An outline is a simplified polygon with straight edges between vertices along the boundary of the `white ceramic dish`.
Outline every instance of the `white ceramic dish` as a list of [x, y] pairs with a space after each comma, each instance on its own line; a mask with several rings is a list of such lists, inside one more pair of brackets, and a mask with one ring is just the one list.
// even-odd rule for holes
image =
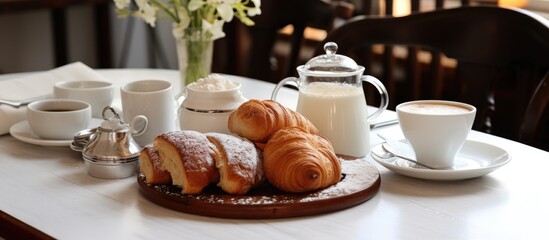
[[[32, 131], [29, 125], [28, 121], [22, 121], [13, 125], [10, 129], [10, 134], [15, 138], [23, 142], [31, 144], [43, 146], [60, 147], [69, 147], [73, 140], [74, 139], [60, 140], [50, 140], [41, 138], [35, 135]], [[102, 119], [92, 118], [89, 127], [98, 127], [103, 120]]]
[[459, 180], [479, 177], [487, 174], [508, 163], [511, 159], [511, 155], [506, 151], [499, 147], [486, 143], [468, 140], [466, 140], [455, 161], [455, 165], [449, 169], [444, 169], [436, 170], [423, 167], [406, 160], [397, 157], [381, 158], [373, 152], [386, 152], [383, 148], [381, 143], [372, 148], [371, 157], [377, 162], [393, 172], [407, 176], [424, 179], [435, 180]]
[[209, 132], [230, 133], [228, 126], [228, 121], [230, 114], [234, 111], [226, 110], [228, 111], [210, 112], [204, 112], [194, 111], [181, 107], [179, 110], [179, 121], [181, 130], [192, 130], [204, 133]]

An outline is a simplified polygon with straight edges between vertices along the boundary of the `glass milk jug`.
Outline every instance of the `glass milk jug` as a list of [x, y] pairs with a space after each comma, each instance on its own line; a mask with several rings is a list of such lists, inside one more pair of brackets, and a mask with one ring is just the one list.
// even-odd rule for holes
[[[388, 107], [388, 94], [383, 84], [377, 79], [371, 76], [363, 76], [364, 68], [348, 57], [336, 54], [337, 44], [329, 42], [324, 45], [325, 55], [318, 56], [310, 60], [307, 64], [296, 67], [300, 78], [290, 77], [281, 80], [273, 91], [271, 99], [275, 100], [279, 89], [285, 85], [293, 85], [299, 89], [299, 96], [296, 110], [311, 121], [318, 129], [320, 135], [330, 140], [336, 153], [341, 156], [356, 158], [366, 156], [370, 150], [370, 128], [367, 120], [376, 117]], [[381, 96], [381, 103], [378, 109], [373, 114], [368, 115], [365, 95], [362, 86], [363, 81], [374, 85]]]

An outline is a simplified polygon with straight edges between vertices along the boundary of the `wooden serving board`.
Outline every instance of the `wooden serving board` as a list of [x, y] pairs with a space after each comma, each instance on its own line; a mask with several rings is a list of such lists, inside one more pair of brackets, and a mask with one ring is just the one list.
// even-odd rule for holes
[[379, 191], [381, 180], [378, 169], [365, 159], [342, 160], [342, 180], [334, 185], [318, 191], [296, 194], [283, 192], [267, 183], [262, 186], [251, 190], [245, 195], [231, 195], [224, 192], [218, 187], [214, 185], [207, 187], [202, 193], [197, 195], [181, 194], [181, 188], [170, 185], [148, 185], [143, 174], [138, 175], [138, 185], [143, 195], [152, 202], [167, 208], [187, 213], [213, 217], [247, 219], [268, 219], [307, 216], [331, 212], [348, 208], [364, 202], [371, 198]]

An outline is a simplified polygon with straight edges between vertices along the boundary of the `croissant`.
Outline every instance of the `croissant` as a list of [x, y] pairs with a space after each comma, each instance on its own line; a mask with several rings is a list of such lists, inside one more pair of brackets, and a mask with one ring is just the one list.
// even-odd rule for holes
[[148, 184], [168, 184], [172, 182], [171, 176], [169, 172], [161, 168], [162, 163], [159, 155], [157, 151], [152, 148], [154, 147], [150, 144], [142, 148], [139, 155], [139, 159], [140, 171], [143, 173]]
[[212, 155], [220, 174], [220, 179], [218, 186], [222, 188], [226, 193], [241, 195], [247, 193], [250, 189], [261, 185], [264, 181], [264, 177], [262, 153], [256, 148], [252, 142], [245, 138], [227, 134], [210, 132], [205, 134], [212, 145], [209, 145], [213, 152]]
[[228, 129], [233, 133], [249, 139], [253, 142], [258, 143], [266, 143], [269, 138], [277, 131], [282, 128], [292, 126], [300, 126], [306, 131], [314, 134], [319, 133], [317, 129], [310, 121], [300, 114], [288, 108], [273, 100], [261, 100], [253, 99], [244, 103], [229, 116], [228, 125]]
[[172, 180], [172, 184], [181, 187], [183, 194], [198, 194], [211, 183], [219, 182], [219, 172], [216, 167], [214, 160], [211, 155], [210, 143], [205, 135], [196, 131], [175, 131], [163, 133], [155, 137], [153, 147], [159, 154], [162, 164], [161, 168], [166, 170], [170, 173]]
[[299, 127], [287, 127], [276, 132], [267, 143], [264, 150], [264, 172], [266, 177], [270, 183], [279, 189], [288, 192], [303, 192], [315, 190], [329, 186], [339, 182], [341, 175], [341, 168], [339, 159], [335, 155], [334, 150], [330, 142], [326, 139], [318, 135], [311, 134]]

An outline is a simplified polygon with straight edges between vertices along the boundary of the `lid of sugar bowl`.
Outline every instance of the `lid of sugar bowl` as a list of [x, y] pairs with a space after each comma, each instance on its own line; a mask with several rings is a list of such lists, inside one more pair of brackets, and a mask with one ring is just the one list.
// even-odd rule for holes
[[[101, 125], [90, 138], [89, 142], [85, 146], [82, 151], [83, 158], [87, 161], [96, 163], [109, 164], [125, 163], [137, 160], [141, 149], [138, 143], [132, 138], [132, 130], [129, 124], [123, 122], [120, 118], [119, 114], [112, 107], [108, 106], [103, 109], [103, 118], [104, 120]], [[107, 117], [107, 112], [109, 111], [113, 113], [114, 117]]]
[[336, 53], [338, 49], [338, 45], [333, 42], [327, 42], [324, 46], [325, 54], [314, 57], [305, 64], [302, 69], [306, 73], [311, 72], [315, 72], [344, 73], [349, 73], [359, 71], [364, 69], [363, 67], [358, 65], [352, 58], [342, 55]]

